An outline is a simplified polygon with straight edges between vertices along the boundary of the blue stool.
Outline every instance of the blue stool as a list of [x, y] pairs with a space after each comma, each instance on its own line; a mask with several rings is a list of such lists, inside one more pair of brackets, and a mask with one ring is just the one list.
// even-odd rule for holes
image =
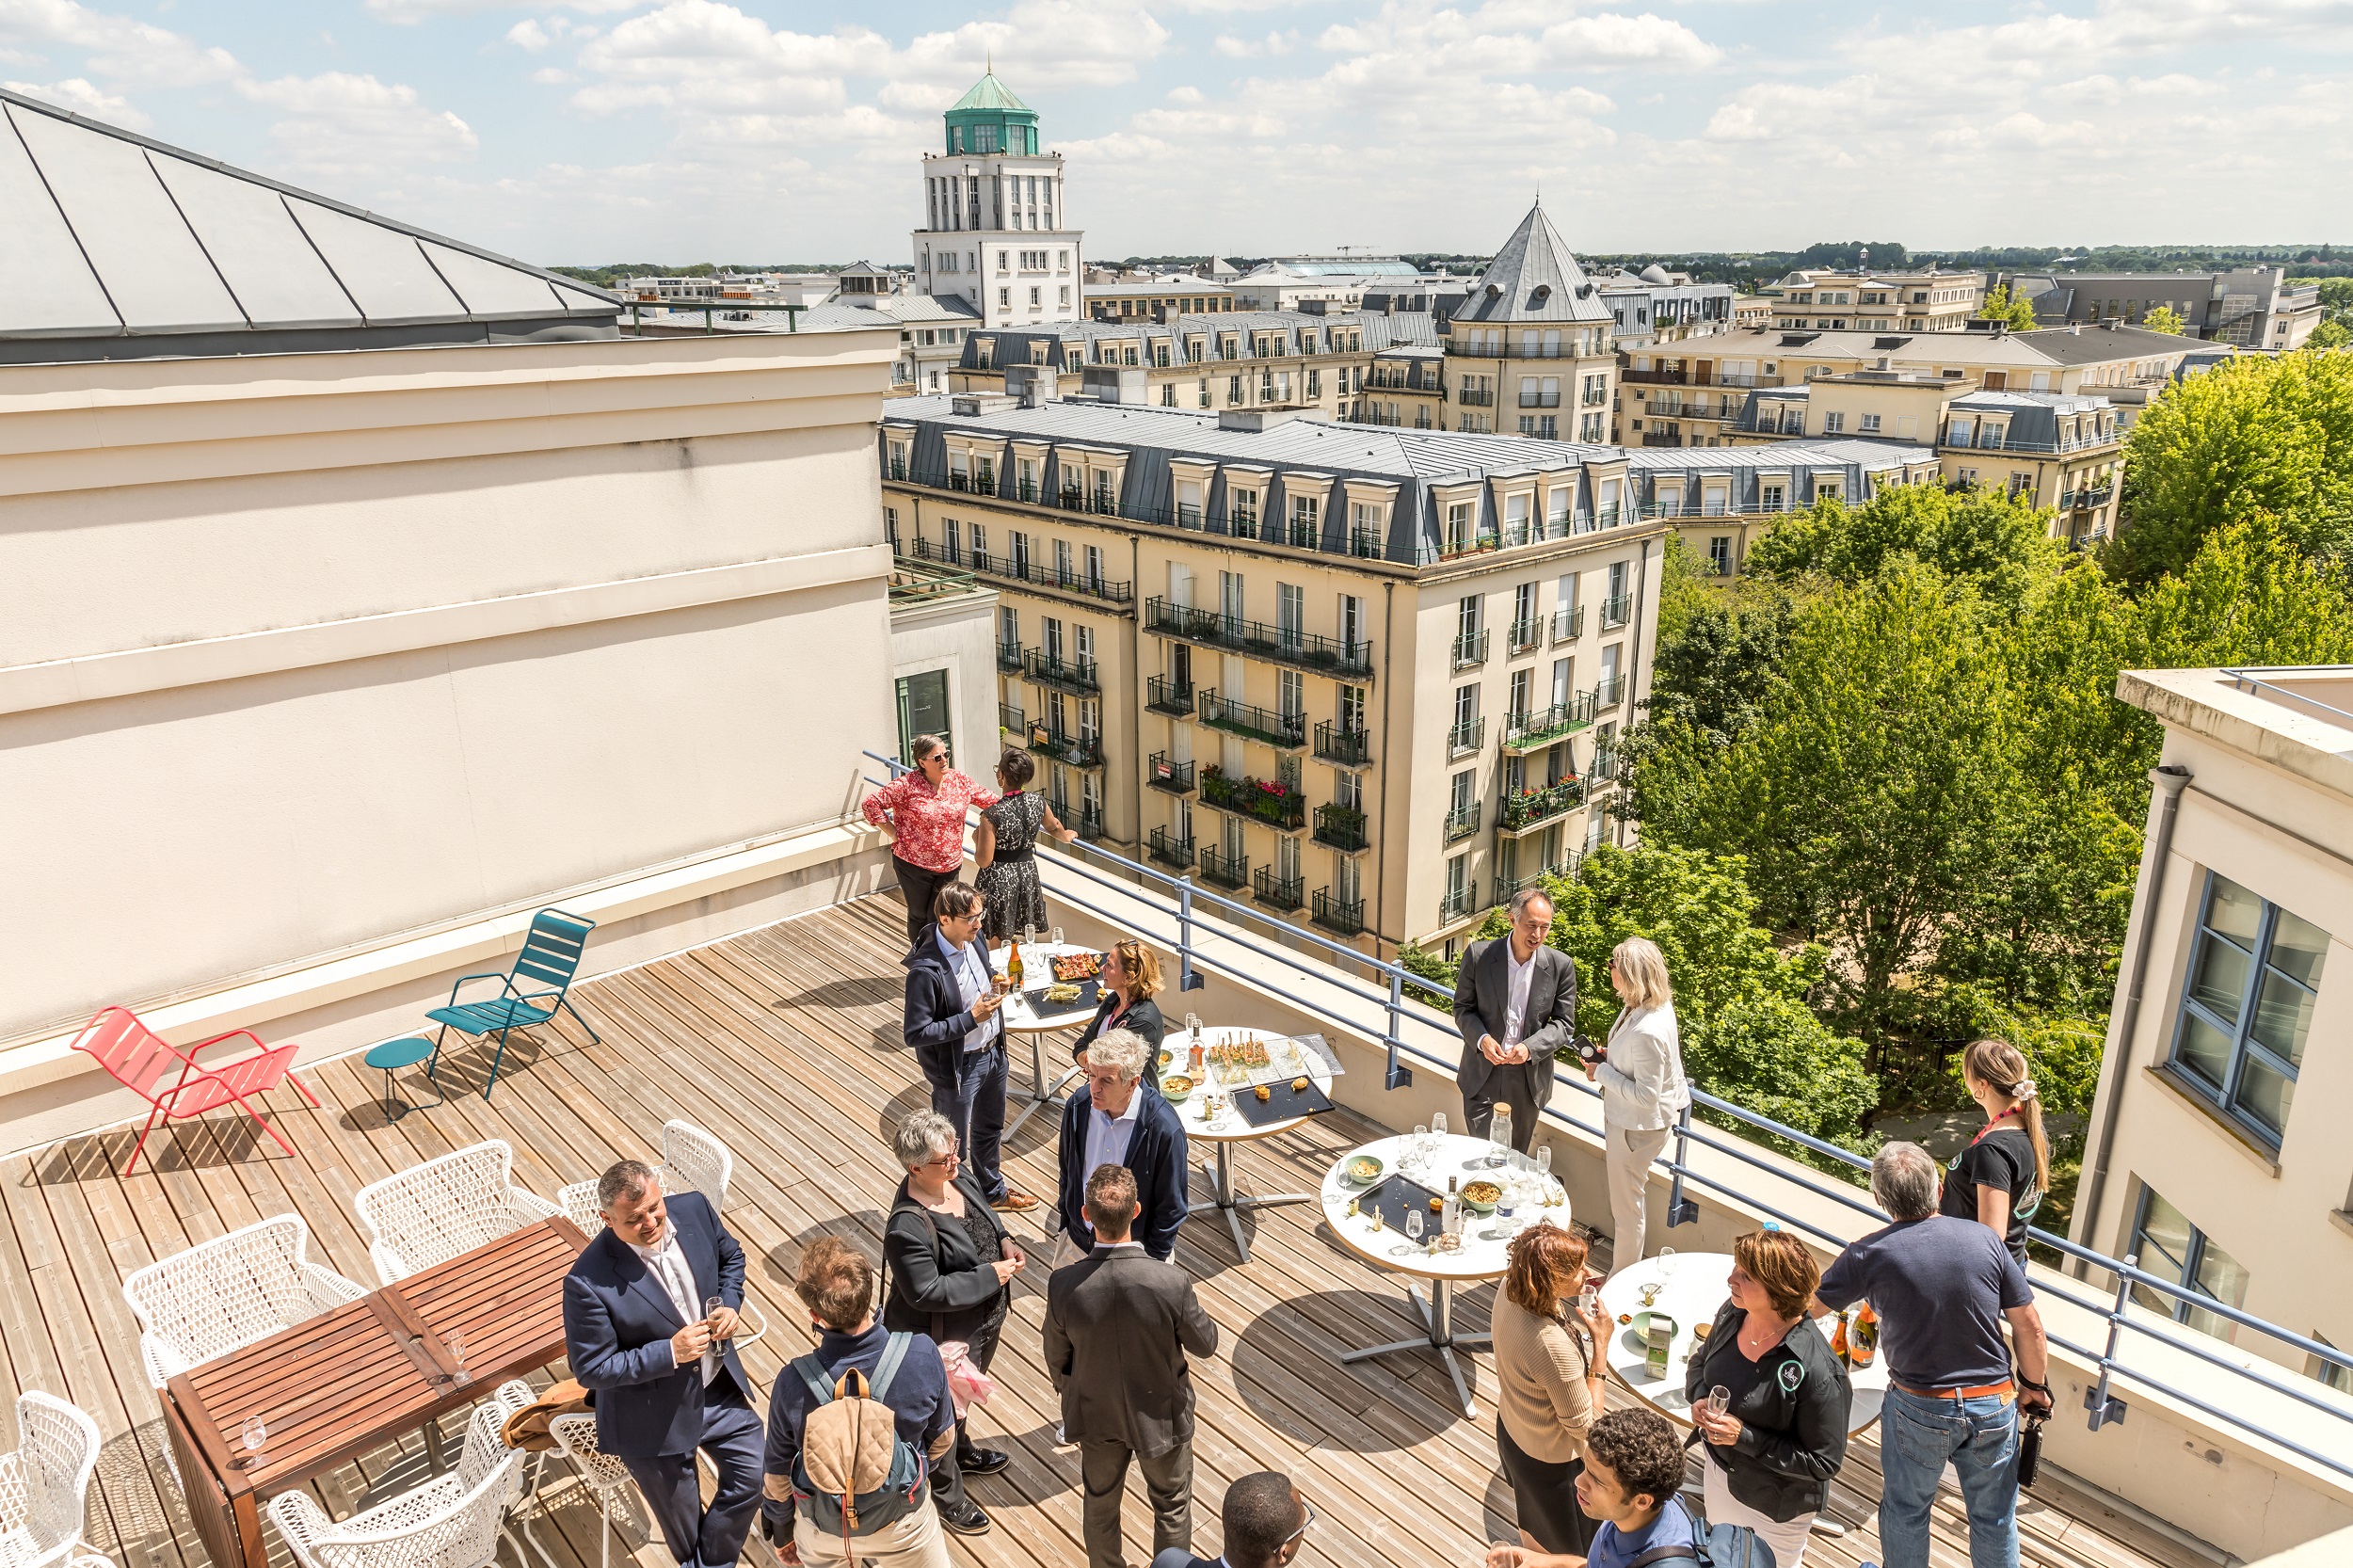
[[[369, 1049], [363, 1059], [366, 1066], [385, 1072], [386, 1091], [382, 1108], [388, 1122], [396, 1121], [415, 1108], [398, 1097], [395, 1092], [393, 1075], [397, 1069], [412, 1066], [426, 1060], [433, 1052], [434, 1043], [429, 1039], [418, 1035], [386, 1042]], [[441, 1104], [446, 1096], [440, 1096], [433, 1104]]]

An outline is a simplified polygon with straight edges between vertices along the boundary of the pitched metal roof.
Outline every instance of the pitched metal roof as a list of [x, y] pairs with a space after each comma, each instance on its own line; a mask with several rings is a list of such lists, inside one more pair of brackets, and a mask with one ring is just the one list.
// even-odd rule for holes
[[963, 110], [1033, 112], [996, 77], [991, 69], [947, 111], [951, 113]]
[[1534, 206], [1500, 249], [1451, 319], [1485, 324], [1608, 322], [1612, 315], [1540, 205]]
[[437, 344], [578, 339], [616, 335], [617, 302], [600, 291], [544, 270], [115, 128], [0, 88], [0, 363], [291, 352]]

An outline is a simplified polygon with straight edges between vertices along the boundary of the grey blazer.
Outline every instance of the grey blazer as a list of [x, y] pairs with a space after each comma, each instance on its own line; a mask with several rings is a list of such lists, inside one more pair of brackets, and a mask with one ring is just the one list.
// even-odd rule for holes
[[1054, 1272], [1049, 1278], [1044, 1327], [1045, 1361], [1054, 1387], [1061, 1394], [1065, 1434], [1073, 1443], [1090, 1438], [1116, 1440], [1137, 1454], [1157, 1458], [1193, 1435], [1194, 1401], [1187, 1355], [1213, 1355], [1220, 1338], [1217, 1327], [1199, 1304], [1191, 1279], [1179, 1267], [1134, 1248], [1098, 1248], [1087, 1257]]
[[1465, 1096], [1483, 1092], [1492, 1074], [1506, 1070], [1527, 1073], [1531, 1098], [1540, 1107], [1548, 1101], [1553, 1088], [1554, 1053], [1574, 1036], [1577, 986], [1575, 962], [1569, 955], [1551, 946], [1540, 946], [1534, 954], [1521, 1043], [1529, 1050], [1529, 1062], [1505, 1070], [1489, 1062], [1478, 1047], [1482, 1033], [1502, 1041], [1509, 996], [1509, 936], [1470, 945], [1458, 971], [1454, 1013], [1465, 1044], [1456, 1080]]

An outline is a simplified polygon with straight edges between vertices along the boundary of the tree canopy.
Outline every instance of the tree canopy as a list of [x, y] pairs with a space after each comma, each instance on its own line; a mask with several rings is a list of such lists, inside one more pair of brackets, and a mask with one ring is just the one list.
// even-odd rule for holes
[[2031, 330], [2038, 325], [2031, 299], [2024, 294], [2014, 294], [2008, 283], [1998, 283], [1984, 296], [1977, 313], [1977, 319], [2005, 323], [2014, 330]]

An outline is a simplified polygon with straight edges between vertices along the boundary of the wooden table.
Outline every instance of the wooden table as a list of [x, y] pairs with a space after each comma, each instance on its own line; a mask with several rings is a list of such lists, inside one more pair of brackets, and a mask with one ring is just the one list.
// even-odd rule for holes
[[[561, 1283], [588, 1239], [568, 1220], [556, 1217], [519, 1231], [170, 1379], [163, 1404], [168, 1433], [194, 1523], [216, 1568], [268, 1568], [259, 1512], [266, 1496], [294, 1488], [444, 1414], [470, 1405], [505, 1380], [561, 1359], [565, 1352]], [[258, 1413], [268, 1432], [258, 1464], [241, 1469], [243, 1424]], [[445, 1336], [463, 1336], [465, 1381], [460, 1382]]]

